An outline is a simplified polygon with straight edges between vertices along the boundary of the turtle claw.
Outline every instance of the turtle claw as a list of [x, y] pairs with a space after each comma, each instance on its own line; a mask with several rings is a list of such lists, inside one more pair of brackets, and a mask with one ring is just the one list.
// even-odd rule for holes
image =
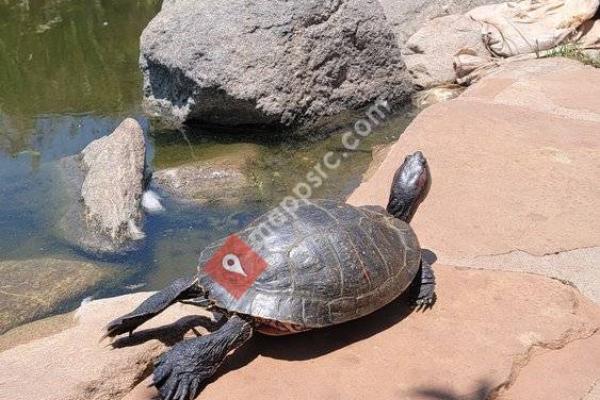
[[153, 385], [159, 390], [161, 400], [186, 400], [193, 399], [198, 393], [198, 389], [203, 382], [211, 376], [218, 365], [202, 365], [203, 363], [197, 363], [195, 356], [201, 356], [200, 350], [205, 351], [210, 354], [210, 348], [203, 346], [198, 346], [199, 342], [194, 343], [194, 341], [203, 339], [203, 337], [180, 343], [164, 354], [160, 358], [155, 364], [153, 376]]
[[435, 277], [431, 267], [425, 260], [421, 260], [421, 269], [417, 277], [418, 291], [415, 302], [415, 311], [423, 311], [423, 312], [432, 307], [436, 300], [435, 289]]
[[234, 316], [216, 332], [179, 343], [160, 357], [154, 365], [153, 385], [159, 390], [161, 400], [189, 400], [194, 398], [206, 382], [215, 372], [229, 352], [233, 350], [249, 339], [252, 334], [252, 328], [250, 324], [238, 317]]
[[435, 295], [433, 297], [417, 299], [415, 302], [415, 311], [420, 311], [424, 312], [432, 308], [436, 300]]

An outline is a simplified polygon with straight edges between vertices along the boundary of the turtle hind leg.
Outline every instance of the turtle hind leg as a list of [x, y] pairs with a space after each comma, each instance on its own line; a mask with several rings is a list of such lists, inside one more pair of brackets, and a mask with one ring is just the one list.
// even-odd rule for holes
[[234, 315], [216, 332], [203, 336], [181, 342], [162, 355], [156, 363], [153, 376], [153, 384], [159, 390], [161, 400], [187, 400], [195, 397], [206, 382], [216, 371], [230, 351], [234, 350], [249, 340], [253, 332], [251, 324], [240, 317]]
[[418, 293], [415, 302], [417, 309], [426, 309], [431, 307], [434, 303], [436, 299], [435, 290], [436, 283], [435, 282], [435, 276], [432, 268], [430, 264], [424, 260], [421, 260], [421, 267], [417, 279]]
[[104, 337], [112, 337], [129, 332], [130, 334], [139, 326], [148, 320], [159, 314], [172, 304], [178, 301], [197, 297], [201, 292], [196, 280], [181, 278], [173, 282], [167, 287], [151, 296], [143, 302], [133, 311], [110, 322], [106, 327]]

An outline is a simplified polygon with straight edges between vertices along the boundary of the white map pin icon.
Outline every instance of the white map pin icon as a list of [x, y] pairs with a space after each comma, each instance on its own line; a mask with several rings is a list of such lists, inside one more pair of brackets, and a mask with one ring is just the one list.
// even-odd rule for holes
[[224, 269], [234, 273], [242, 275], [246, 277], [247, 275], [243, 269], [242, 265], [240, 261], [239, 257], [234, 254], [229, 253], [223, 257], [222, 261], [222, 265]]

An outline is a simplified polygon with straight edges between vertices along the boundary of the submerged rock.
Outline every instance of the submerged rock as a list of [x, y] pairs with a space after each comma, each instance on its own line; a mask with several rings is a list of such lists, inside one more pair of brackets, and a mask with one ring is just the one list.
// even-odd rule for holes
[[234, 204], [243, 199], [248, 200], [257, 199], [259, 195], [259, 189], [252, 176], [251, 165], [259, 156], [259, 147], [252, 145], [237, 146], [235, 153], [225, 153], [215, 157], [157, 171], [152, 174], [153, 183], [170, 194], [180, 199], [191, 200], [202, 203], [215, 202], [230, 204]]
[[142, 128], [135, 119], [127, 118], [112, 133], [91, 143], [78, 155], [65, 158], [59, 161], [61, 180], [60, 189], [64, 191], [62, 201], [66, 205], [59, 224], [63, 236], [67, 241], [87, 250], [109, 252], [122, 250], [131, 245], [131, 241], [143, 238], [141, 227], [143, 220], [141, 201], [144, 184], [145, 156], [146, 146]]
[[165, 0], [161, 11], [144, 30], [141, 39], [141, 66], [144, 77], [145, 104], [148, 111], [157, 116], [177, 122], [192, 120], [222, 125], [261, 125], [297, 129], [301, 132], [323, 129], [333, 123], [331, 116], [360, 108], [380, 99], [396, 102], [406, 100], [409, 93], [404, 66], [398, 46], [378, 2], [373, 0], [285, 1], [260, 0], [251, 2], [240, 0], [221, 2], [202, 0]]
[[111, 279], [115, 279], [115, 270], [111, 268], [81, 261], [65, 260], [50, 258], [39, 258], [41, 259], [0, 261], [0, 274], [2, 278], [0, 284], [0, 333], [21, 324], [43, 317], [57, 310], [67, 302], [82, 296], [99, 284]]
[[362, 180], [365, 181], [371, 178], [376, 171], [387, 156], [393, 144], [383, 144], [381, 145], [376, 145], [372, 147], [372, 160], [368, 167], [367, 171], [362, 175]]

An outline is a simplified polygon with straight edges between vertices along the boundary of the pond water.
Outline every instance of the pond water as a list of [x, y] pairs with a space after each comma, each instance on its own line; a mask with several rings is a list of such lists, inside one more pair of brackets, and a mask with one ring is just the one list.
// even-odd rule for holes
[[[174, 278], [194, 273], [198, 254], [206, 244], [239, 229], [283, 198], [328, 151], [342, 152], [341, 132], [320, 140], [269, 142], [239, 129], [213, 130], [201, 127], [190, 128], [183, 132], [166, 130], [144, 116], [141, 107], [141, 76], [137, 67], [139, 34], [160, 8], [159, 0], [0, 0], [0, 260], [41, 257], [75, 257], [107, 261], [128, 271], [129, 278], [115, 286], [102, 287], [95, 296], [106, 296], [127, 292], [132, 285], [141, 290], [159, 289]], [[63, 243], [54, 233], [55, 216], [47, 201], [53, 190], [49, 166], [61, 157], [77, 153], [93, 140], [109, 133], [127, 116], [132, 116], [142, 124], [148, 139], [148, 161], [151, 168], [159, 168], [223, 153], [235, 153], [242, 143], [253, 143], [259, 147], [259, 156], [251, 166], [261, 189], [260, 201], [246, 201], [233, 205], [213, 203], [199, 207], [164, 198], [166, 213], [148, 216], [145, 225], [147, 236], [140, 248], [123, 255], [102, 258], [93, 254], [86, 254]], [[361, 147], [314, 193], [315, 197], [343, 199], [358, 185], [371, 160], [371, 147], [394, 141], [414, 116], [411, 110], [390, 119], [362, 142]]]

